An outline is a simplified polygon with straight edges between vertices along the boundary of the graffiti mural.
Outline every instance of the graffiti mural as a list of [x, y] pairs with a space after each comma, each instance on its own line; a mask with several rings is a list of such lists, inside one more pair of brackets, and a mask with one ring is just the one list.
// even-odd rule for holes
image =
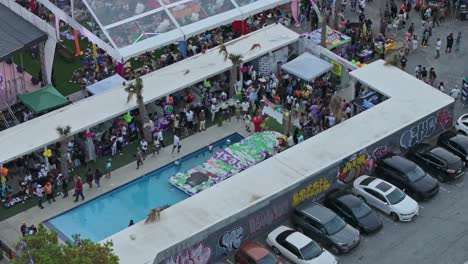
[[234, 229], [226, 232], [220, 237], [218, 243], [219, 247], [223, 249], [224, 253], [228, 253], [233, 251], [234, 250], [239, 248], [241, 244], [243, 237], [243, 227], [238, 227]]
[[205, 247], [201, 241], [199, 244], [186, 250], [182, 253], [180, 253], [174, 258], [175, 257], [171, 257], [164, 263], [167, 264], [206, 264], [209, 262], [211, 255], [211, 250], [209, 247]]
[[330, 189], [331, 185], [330, 181], [326, 178], [321, 178], [316, 181], [310, 184], [306, 187], [293, 194], [292, 202], [292, 206], [295, 207], [307, 200], [320, 194]]
[[272, 207], [265, 210], [259, 214], [255, 215], [249, 219], [249, 230], [250, 234], [253, 234], [272, 224], [276, 220], [288, 214], [289, 212], [289, 201], [282, 201], [282, 202]]
[[[435, 133], [437, 129], [437, 125], [438, 121], [435, 116], [430, 116], [402, 133], [400, 140], [400, 146], [405, 149], [409, 149], [416, 144], [421, 142], [425, 139], [432, 137]], [[446, 122], [445, 117], [441, 117], [441, 122]], [[444, 110], [440, 113], [445, 112]]]
[[369, 157], [365, 150], [358, 153], [353, 155], [339, 167], [338, 180], [344, 183], [350, 183], [356, 178], [364, 174], [369, 171], [373, 164], [373, 161], [371, 157]]
[[391, 145], [380, 145], [374, 149], [371, 154], [372, 159], [375, 161], [376, 161], [385, 156], [389, 154], [394, 152], [394, 147]]
[[445, 110], [438, 113], [437, 122], [442, 128], [447, 129], [451, 128], [453, 124], [453, 116], [451, 112], [447, 110]]

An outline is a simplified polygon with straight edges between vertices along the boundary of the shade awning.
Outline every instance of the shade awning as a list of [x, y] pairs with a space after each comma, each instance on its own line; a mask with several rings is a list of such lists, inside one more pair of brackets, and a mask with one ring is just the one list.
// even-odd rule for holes
[[281, 66], [282, 70], [283, 70], [300, 78], [307, 81], [310, 81], [323, 74], [329, 71], [333, 68], [332, 64], [317, 57], [309, 53], [305, 53], [291, 61]]
[[127, 81], [124, 78], [117, 74], [116, 74], [112, 76], [111, 76], [96, 83], [88, 86], [87, 85], [86, 89], [88, 92], [94, 95], [103, 93], [115, 88], [121, 87], [121, 85]]
[[25, 19], [15, 13], [3, 4], [0, 4], [0, 60], [6, 59], [14, 53], [31, 46], [35, 45], [41, 41], [47, 39], [47, 35]]
[[22, 102], [29, 109], [35, 113], [39, 113], [58, 108], [59, 107], [70, 103], [68, 99], [66, 98], [51, 85], [48, 85], [40, 89], [30, 93], [18, 95], [18, 100]]

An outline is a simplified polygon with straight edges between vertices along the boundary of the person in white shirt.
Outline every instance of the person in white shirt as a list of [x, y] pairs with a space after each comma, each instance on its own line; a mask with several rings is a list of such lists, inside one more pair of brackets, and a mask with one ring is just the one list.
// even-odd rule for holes
[[145, 159], [148, 147], [148, 144], [145, 139], [141, 139], [140, 143], [140, 147], [143, 155], [141, 156], [143, 156], [143, 160]]
[[163, 139], [163, 133], [161, 129], [159, 129], [157, 135], [157, 139], [158, 139], [160, 143], [163, 148], [165, 147]]
[[245, 116], [248, 112], [250, 105], [248, 101], [244, 101], [244, 103], [243, 101], [241, 105], [242, 111], [242, 115]]
[[211, 107], [211, 116], [212, 122], [214, 122], [216, 114], [219, 110], [219, 106], [216, 104], [212, 104]]
[[441, 92], [446, 93], [445, 86], [444, 88], [444, 83], [442, 82], [441, 81], [438, 87], [438, 88]]
[[454, 98], [455, 100], [459, 98], [457, 97], [459, 97], [461, 92], [459, 88], [458, 87], [457, 85], [455, 88], [451, 89], [450, 94], [450, 96]]
[[175, 149], [177, 149], [177, 153], [181, 152], [180, 151], [181, 146], [180, 142], [180, 138], [176, 135], [178, 134], [174, 134], [174, 136], [172, 154], [174, 154]]
[[189, 132], [189, 133], [193, 133], [192, 132], [194, 128], [193, 122], [194, 116], [194, 114], [192, 110], [190, 108], [186, 113], [187, 125]]
[[335, 116], [334, 118], [333, 114], [330, 114], [327, 119], [328, 119], [328, 126], [331, 127], [335, 125], [336, 121]]
[[436, 57], [434, 58], [439, 58], [440, 56], [440, 51], [442, 43], [440, 38], [438, 38], [436, 44]]
[[114, 156], [116, 155], [117, 149], [117, 138], [114, 134], [110, 139], [112, 143], [111, 148], [111, 155]]

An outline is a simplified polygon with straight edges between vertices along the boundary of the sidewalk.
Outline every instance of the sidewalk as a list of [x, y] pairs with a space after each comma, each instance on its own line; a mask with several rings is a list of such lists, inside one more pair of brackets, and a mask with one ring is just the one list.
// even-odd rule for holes
[[[101, 181], [101, 189], [89, 189], [88, 184], [84, 185], [85, 202], [90, 200], [125, 184], [172, 162], [181, 157], [191, 153], [231, 134], [236, 132], [245, 137], [249, 135], [244, 128], [244, 122], [233, 120], [230, 124], [226, 124], [221, 127], [217, 126], [213, 126], [207, 129], [207, 131], [195, 134], [181, 141], [182, 148], [180, 154], [173, 156], [171, 155], [172, 145], [168, 146], [162, 150], [157, 157], [148, 156], [144, 164], [139, 170], [136, 170], [136, 162], [133, 162], [123, 167], [112, 172], [111, 180], [103, 177]], [[74, 203], [71, 190], [70, 190], [70, 197], [66, 199], [57, 198], [57, 202], [50, 204], [44, 203], [45, 209], [41, 210], [36, 206], [0, 222], [0, 237], [9, 247], [14, 248], [21, 237], [20, 226], [24, 220], [28, 225], [32, 224], [37, 225], [72, 208], [82, 205], [84, 202]]]

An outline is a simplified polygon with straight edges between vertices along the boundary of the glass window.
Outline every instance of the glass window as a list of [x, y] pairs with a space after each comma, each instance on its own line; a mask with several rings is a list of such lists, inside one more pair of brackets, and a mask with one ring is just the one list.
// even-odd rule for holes
[[353, 207], [351, 208], [353, 215], [357, 218], [362, 218], [370, 214], [371, 212], [371, 210], [368, 205], [363, 202], [358, 205], [359, 206]]
[[326, 230], [329, 235], [333, 235], [342, 230], [346, 225], [346, 224], [339, 216], [335, 216], [334, 218], [324, 225], [324, 226]]
[[398, 203], [402, 201], [406, 196], [402, 191], [396, 188], [396, 189], [391, 192], [391, 193], [386, 196], [389, 202], [389, 203], [393, 205]]
[[315, 258], [319, 256], [323, 251], [323, 250], [318, 244], [313, 241], [311, 241], [311, 242], [301, 249], [300, 250], [305, 261], [306, 260], [310, 260]]
[[194, 0], [169, 8], [169, 10], [179, 24], [181, 26], [185, 26], [202, 20], [208, 17], [226, 12], [235, 8], [231, 1], [226, 0], [222, 1], [218, 0]]
[[411, 182], [415, 182], [421, 179], [425, 176], [425, 172], [419, 166], [415, 166], [415, 168], [407, 172], [406, 175], [407, 176], [409, 181]]
[[285, 248], [286, 249], [298, 257], [302, 256], [301, 255], [299, 251], [296, 247], [289, 243], [290, 242], [285, 241], [284, 245], [283, 245]]
[[168, 16], [163, 10], [158, 12], [130, 22], [111, 28], [107, 30], [112, 40], [113, 40], [117, 47], [121, 48], [138, 42], [149, 38], [158, 36], [166, 32], [176, 29], [176, 26], [172, 22]]
[[124, 1], [106, 0], [83, 0], [87, 3], [91, 10], [96, 16], [103, 26], [109, 25], [134, 16], [139, 15], [145, 12], [159, 8], [161, 6], [157, 0], [128, 0]]
[[274, 264], [278, 263], [278, 262], [277, 258], [270, 253], [269, 253], [259, 260], [258, 259], [258, 264]]

